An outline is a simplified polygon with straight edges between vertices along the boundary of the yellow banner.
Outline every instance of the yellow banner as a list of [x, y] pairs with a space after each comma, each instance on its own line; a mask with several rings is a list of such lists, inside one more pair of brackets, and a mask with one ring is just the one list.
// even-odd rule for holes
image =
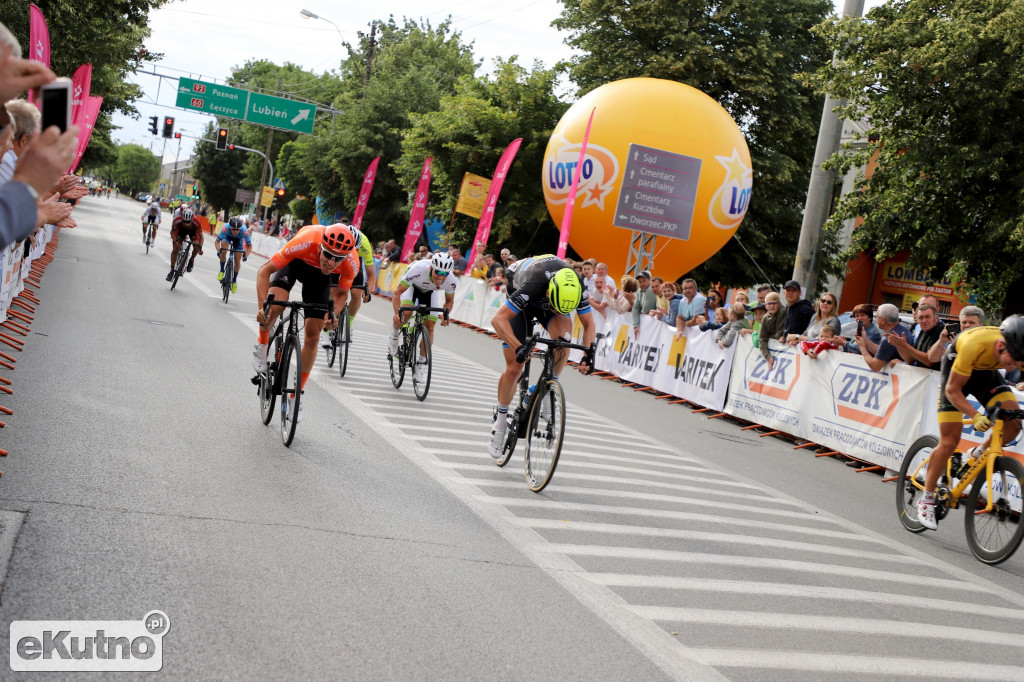
[[274, 194], [274, 189], [269, 186], [264, 186], [262, 189], [260, 201], [260, 206], [267, 207], [271, 206]]
[[491, 183], [490, 179], [470, 173], [465, 173], [460, 190], [460, 195], [454, 211], [476, 218], [480, 218], [484, 211], [486, 199]]

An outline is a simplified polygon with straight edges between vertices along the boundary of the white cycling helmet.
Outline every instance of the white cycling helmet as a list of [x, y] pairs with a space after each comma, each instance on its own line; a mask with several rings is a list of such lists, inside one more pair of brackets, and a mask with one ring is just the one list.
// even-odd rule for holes
[[343, 219], [342, 224], [347, 226], [352, 234], [354, 240], [357, 248], [358, 248], [361, 243], [362, 239], [362, 234], [360, 230], [355, 226], [350, 224], [346, 224]]
[[181, 214], [181, 218], [184, 222], [189, 223], [193, 221], [194, 215], [193, 210], [187, 207], [182, 210]]
[[433, 255], [431, 259], [431, 265], [433, 269], [449, 273], [454, 269], [454, 261], [451, 255], [446, 252], [438, 252]]

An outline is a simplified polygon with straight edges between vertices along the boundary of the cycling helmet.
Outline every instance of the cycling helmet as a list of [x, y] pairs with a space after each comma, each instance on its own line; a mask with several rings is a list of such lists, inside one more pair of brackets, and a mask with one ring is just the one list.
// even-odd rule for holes
[[194, 211], [190, 208], [187, 207], [182, 210], [181, 215], [182, 222], [191, 223], [194, 217]]
[[229, 228], [233, 230], [237, 230], [241, 229], [242, 225], [242, 219], [237, 216], [230, 218], [229, 223]]
[[548, 299], [552, 309], [561, 314], [569, 314], [578, 307], [582, 297], [582, 289], [576, 273], [570, 268], [566, 267], [559, 270], [550, 278], [548, 289]]
[[323, 235], [323, 245], [328, 249], [336, 253], [344, 254], [352, 251], [355, 246], [355, 240], [349, 227], [343, 225], [339, 223], [325, 227]]
[[433, 255], [431, 259], [431, 265], [433, 269], [449, 273], [454, 269], [454, 261], [451, 255], [446, 252], [438, 252]]
[[351, 232], [354, 240], [354, 242], [357, 247], [361, 244], [362, 238], [362, 234], [360, 230], [356, 227], [352, 225], [343, 222], [342, 224], [347, 226]]
[[1012, 315], [1004, 320], [1000, 326], [1000, 332], [1006, 345], [1006, 349], [1016, 362], [1024, 362], [1024, 316], [1018, 315]]

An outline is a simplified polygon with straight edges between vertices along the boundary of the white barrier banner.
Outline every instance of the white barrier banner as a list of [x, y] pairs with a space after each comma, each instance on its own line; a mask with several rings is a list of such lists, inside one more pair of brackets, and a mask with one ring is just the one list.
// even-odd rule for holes
[[[459, 278], [454, 298], [451, 318], [469, 324], [479, 327], [484, 327], [483, 315], [486, 302], [487, 287], [485, 281], [472, 277], [464, 276]], [[486, 323], [489, 324], [489, 316]]]
[[663, 346], [668, 349], [665, 360], [652, 385], [656, 389], [716, 410], [725, 409], [730, 377], [740, 336], [726, 349], [719, 348], [713, 332], [703, 332], [693, 327], [688, 327], [684, 338], [676, 339], [676, 329], [649, 317], [650, 325], [658, 328], [663, 339]]
[[732, 415], [798, 436], [865, 461], [898, 470], [906, 449], [918, 437], [932, 371], [898, 364], [890, 371], [872, 372], [861, 357], [837, 351], [826, 351], [814, 359], [800, 353], [799, 349], [770, 342], [774, 364], [771, 370], [759, 351], [746, 336], [741, 339], [729, 388], [729, 398], [725, 411]]

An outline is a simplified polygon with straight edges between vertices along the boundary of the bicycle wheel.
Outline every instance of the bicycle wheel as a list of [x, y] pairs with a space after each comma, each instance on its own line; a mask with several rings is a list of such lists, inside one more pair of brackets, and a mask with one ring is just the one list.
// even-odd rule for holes
[[291, 335], [287, 340], [282, 357], [280, 372], [282, 398], [281, 413], [281, 430], [282, 440], [285, 446], [290, 446], [295, 434], [301, 397], [301, 385], [302, 371], [301, 348], [297, 335]]
[[174, 272], [171, 283], [171, 290], [174, 290], [177, 282], [184, 272], [186, 261], [187, 263], [189, 246], [183, 243], [179, 251], [179, 254], [175, 264]]
[[339, 325], [328, 333], [328, 339], [329, 343], [324, 346], [327, 354], [327, 364], [328, 368], [333, 367], [336, 357], [338, 349], [338, 345], [340, 340], [339, 333]]
[[542, 385], [538, 385], [533, 401], [529, 418], [529, 427], [526, 437], [526, 447], [524, 456], [525, 472], [528, 485], [533, 492], [540, 492], [549, 482], [557, 465], [564, 436], [565, 414], [564, 395], [560, 384], [553, 380], [548, 380]]
[[432, 367], [431, 354], [431, 340], [425, 325], [419, 324], [416, 329], [411, 346], [411, 352], [413, 367], [413, 373], [412, 377], [414, 392], [419, 401], [423, 401], [426, 397], [429, 390]]
[[408, 331], [403, 327], [400, 337], [398, 353], [396, 357], [389, 353], [388, 356], [392, 383], [397, 390], [403, 383], [408, 354], [407, 351], [409, 344]]
[[[897, 512], [902, 525], [910, 532], [919, 533], [926, 529], [918, 519], [917, 503], [924, 493], [924, 476], [927, 468], [926, 464], [931, 452], [938, 444], [938, 439], [932, 435], [924, 435], [912, 443], [904, 457], [897, 479], [896, 502]], [[918, 476], [912, 479], [916, 471]]]
[[351, 338], [351, 329], [348, 311], [348, 305], [342, 310], [342, 321], [339, 325], [338, 342], [338, 348], [340, 356], [339, 361], [339, 366], [340, 376], [344, 378], [347, 368], [347, 363]]
[[147, 231], [146, 246], [146, 254], [148, 255], [150, 249], [153, 244], [153, 228], [152, 224], [150, 224]]
[[[1017, 460], [1002, 455], [995, 460], [992, 478], [992, 490], [989, 490], [984, 471], [980, 472], [973, 482], [965, 504], [965, 527], [968, 543], [975, 556], [984, 563], [994, 565], [1006, 560], [1015, 552], [1024, 537], [1024, 526], [1021, 522], [1020, 500], [1014, 498], [1013, 493], [1020, 494], [1021, 486], [1024, 481], [1024, 468]], [[992, 511], [985, 511], [990, 497], [992, 501]]]
[[260, 384], [259, 384], [262, 421], [265, 425], [269, 424], [273, 417], [277, 394], [274, 390], [280, 358], [282, 353], [282, 335], [275, 336], [271, 345], [271, 351], [268, 355], [267, 370], [260, 374]]
[[229, 258], [229, 260], [225, 267], [225, 275], [222, 285], [223, 302], [227, 305], [230, 294], [231, 287], [229, 281], [233, 273], [233, 264]]

